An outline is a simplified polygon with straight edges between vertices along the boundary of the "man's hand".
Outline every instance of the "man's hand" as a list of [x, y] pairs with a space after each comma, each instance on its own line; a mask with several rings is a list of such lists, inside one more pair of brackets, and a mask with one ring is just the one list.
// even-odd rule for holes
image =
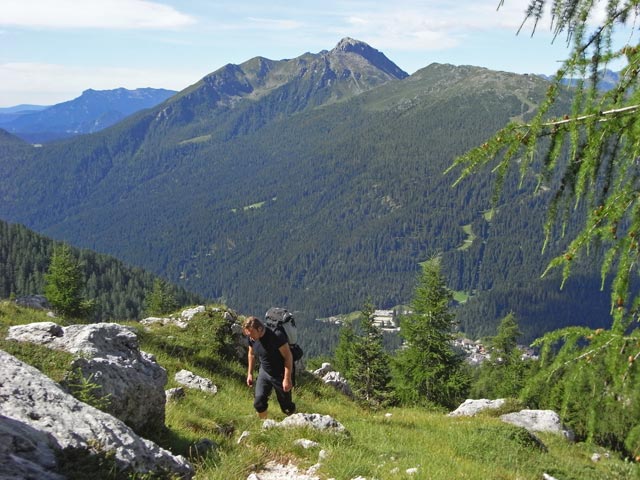
[[253, 375], [249, 374], [250, 375], [247, 375], [246, 383], [248, 387], [252, 387], [253, 385]]
[[289, 392], [293, 387], [291, 379], [285, 376], [282, 383], [283, 390], [286, 392]]

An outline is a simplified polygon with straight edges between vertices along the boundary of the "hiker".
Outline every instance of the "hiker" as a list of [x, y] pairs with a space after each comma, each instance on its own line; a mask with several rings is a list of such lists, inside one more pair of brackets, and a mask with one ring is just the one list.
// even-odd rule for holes
[[[264, 323], [256, 317], [251, 316], [246, 319], [243, 326], [243, 333], [249, 337], [247, 385], [251, 388], [255, 383], [254, 401], [254, 407], [260, 419], [267, 419], [268, 400], [271, 392], [274, 388], [278, 402], [283, 413], [289, 415], [295, 412], [295, 404], [292, 400], [293, 376], [293, 357], [286, 336], [279, 331], [274, 331], [265, 327]], [[254, 383], [253, 373], [256, 356], [260, 360], [259, 375]]]

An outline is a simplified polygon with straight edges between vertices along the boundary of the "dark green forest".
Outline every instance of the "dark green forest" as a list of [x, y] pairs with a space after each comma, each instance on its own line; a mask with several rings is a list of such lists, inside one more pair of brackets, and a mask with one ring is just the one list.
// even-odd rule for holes
[[[94, 305], [90, 319], [96, 321], [104, 321], [141, 319], [145, 312], [145, 299], [152, 290], [154, 282], [158, 277], [138, 268], [132, 268], [110, 256], [98, 254], [85, 249], [71, 249], [80, 266], [83, 278], [84, 296], [93, 301]], [[9, 224], [0, 220], [0, 298], [10, 298], [44, 293], [45, 278], [56, 242], [46, 237], [39, 235], [20, 225]], [[202, 301], [200, 297], [190, 293], [179, 287], [171, 286], [170, 290], [178, 305], [191, 305]]]

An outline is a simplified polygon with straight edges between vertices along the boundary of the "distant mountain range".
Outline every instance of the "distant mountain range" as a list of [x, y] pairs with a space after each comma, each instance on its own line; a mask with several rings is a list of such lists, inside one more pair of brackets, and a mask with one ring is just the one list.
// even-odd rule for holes
[[81, 96], [75, 99], [48, 107], [25, 105], [0, 109], [0, 127], [31, 143], [44, 143], [81, 134], [96, 132], [114, 124], [137, 111], [155, 106], [175, 94], [172, 90], [146, 88], [131, 90], [120, 88], [119, 89], [100, 91], [90, 89], [83, 92]]
[[35, 105], [25, 104], [9, 107], [0, 107], [0, 115], [18, 114], [19, 115], [33, 112], [42, 110], [48, 108], [48, 106]]
[[541, 255], [543, 217], [548, 196], [519, 189], [517, 178], [508, 178], [500, 204], [492, 205], [492, 172], [484, 172], [452, 189], [453, 178], [442, 174], [456, 156], [479, 144], [513, 118], [529, 119], [545, 96], [549, 82], [536, 76], [491, 71], [480, 67], [432, 64], [409, 76], [383, 54], [364, 43], [346, 37], [334, 49], [278, 61], [257, 57], [241, 64], [224, 66], [157, 106], [136, 113], [102, 131], [35, 148], [7, 135], [0, 137], [0, 211], [5, 220], [22, 223], [39, 232], [141, 266], [209, 299], [220, 299], [244, 313], [261, 315], [271, 305], [287, 306], [305, 320], [358, 310], [368, 299], [382, 309], [409, 302], [421, 262], [438, 255], [449, 284], [465, 302], [457, 309], [461, 325], [470, 336], [493, 334], [500, 317], [515, 311], [527, 340], [565, 324], [608, 324], [608, 296], [600, 290], [597, 269], [579, 265], [565, 292], [558, 292], [558, 278], [539, 279], [547, 261], [563, 247], [562, 241], [555, 242]]

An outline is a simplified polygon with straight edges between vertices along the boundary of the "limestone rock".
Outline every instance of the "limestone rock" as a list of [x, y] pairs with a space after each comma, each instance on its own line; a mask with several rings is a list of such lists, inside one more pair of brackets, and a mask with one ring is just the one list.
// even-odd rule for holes
[[[184, 478], [191, 478], [194, 474], [191, 466], [182, 456], [175, 456], [152, 442], [138, 436], [131, 428], [112, 416], [79, 401], [64, 391], [59, 385], [36, 369], [22, 362], [5, 352], [0, 350], [0, 404], [0, 413], [2, 420], [2, 435], [13, 439], [11, 443], [1, 442], [3, 446], [11, 445], [14, 462], [26, 468], [31, 464], [39, 465], [45, 473], [51, 471], [51, 451], [68, 448], [90, 449], [98, 445], [101, 452], [113, 452], [115, 462], [120, 470], [141, 473], [168, 471]], [[44, 475], [32, 478], [58, 478]]]
[[61, 327], [50, 321], [10, 327], [7, 339], [44, 345], [50, 348], [66, 351], [77, 356], [71, 366], [72, 370], [79, 371], [84, 378], [101, 387], [96, 393], [99, 397], [108, 397], [109, 405], [105, 411], [119, 418], [137, 431], [151, 430], [164, 427], [165, 411], [165, 396], [164, 387], [167, 382], [167, 371], [158, 364], [152, 356], [140, 350], [137, 337], [132, 329], [113, 323], [102, 323]]
[[148, 326], [156, 324], [159, 324], [163, 326], [170, 325], [174, 325], [181, 329], [185, 329], [189, 326], [187, 323], [181, 320], [170, 317], [147, 317], [139, 321], [141, 325]]
[[353, 393], [347, 379], [343, 377], [340, 373], [334, 370], [330, 363], [324, 362], [321, 367], [312, 373], [316, 376], [321, 377], [323, 382], [334, 387], [345, 395], [352, 397]]
[[20, 306], [40, 310], [51, 310], [51, 306], [47, 298], [43, 295], [29, 295], [16, 298], [15, 303]]
[[323, 376], [322, 379], [325, 384], [332, 386], [344, 394], [350, 397], [353, 397], [353, 393], [347, 379], [343, 377], [340, 373], [336, 371], [332, 371]]
[[330, 363], [326, 362], [322, 363], [321, 367], [312, 372], [314, 375], [319, 377], [323, 377], [328, 373], [334, 371], [333, 368]]
[[263, 424], [263, 428], [284, 428], [307, 427], [319, 430], [330, 430], [339, 433], [347, 432], [344, 426], [328, 415], [323, 415], [315, 413], [310, 414], [304, 413], [296, 413], [287, 417], [280, 422], [276, 422], [270, 419], [265, 421]]
[[499, 417], [503, 421], [526, 429], [530, 432], [546, 432], [559, 433], [565, 436], [568, 440], [573, 441], [575, 437], [573, 432], [563, 426], [557, 413], [551, 410], [520, 410], [522, 411], [506, 414]]
[[494, 400], [484, 399], [467, 399], [455, 410], [447, 414], [450, 416], [473, 416], [487, 409], [497, 409], [501, 407], [505, 404], [505, 399], [498, 399]]
[[264, 469], [259, 472], [253, 473], [248, 476], [246, 480], [319, 480], [319, 477], [312, 473], [300, 471], [298, 467], [290, 463], [286, 465], [280, 464], [271, 460], [265, 465]]
[[188, 323], [196, 314], [201, 313], [205, 311], [205, 305], [202, 305], [188, 309], [186, 309], [182, 311], [180, 316], [182, 320], [186, 321]]
[[177, 387], [165, 391], [165, 394], [167, 402], [172, 401], [177, 401], [185, 397], [185, 391], [183, 387]]
[[183, 369], [176, 373], [174, 377], [175, 381], [189, 388], [202, 390], [209, 393], [216, 394], [217, 392], [217, 388], [211, 380], [198, 376], [189, 371]]
[[301, 447], [305, 449], [315, 448], [319, 447], [319, 443], [308, 439], [301, 438], [294, 441], [294, 445], [296, 445]]
[[[47, 345], [53, 343], [58, 339], [64, 335], [64, 328], [53, 322], [39, 322], [26, 325], [13, 326], [9, 328], [6, 339], [49, 346]], [[53, 348], [57, 348], [55, 345]]]
[[0, 464], [2, 468], [0, 479], [11, 479], [32, 478], [42, 480], [63, 480], [64, 477], [54, 472], [57, 465], [54, 449], [59, 448], [55, 439], [50, 435], [35, 429], [20, 421], [0, 415]]
[[186, 329], [193, 317], [199, 313], [205, 312], [206, 308], [203, 304], [195, 307], [183, 310], [178, 317], [173, 316], [167, 317], [148, 317], [141, 320], [140, 323], [145, 326], [149, 326], [155, 324], [159, 324], [163, 326], [170, 325], [174, 325], [182, 329]]

